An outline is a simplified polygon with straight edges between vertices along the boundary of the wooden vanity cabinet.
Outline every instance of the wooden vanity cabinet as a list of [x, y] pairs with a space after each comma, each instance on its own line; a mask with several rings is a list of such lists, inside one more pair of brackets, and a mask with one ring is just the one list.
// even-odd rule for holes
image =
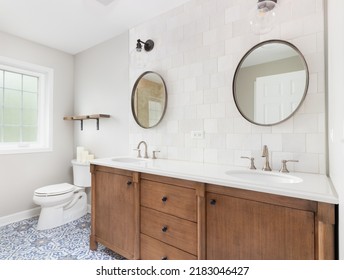
[[134, 172], [94, 165], [91, 165], [92, 181], [92, 199], [91, 225], [90, 248], [96, 251], [98, 242], [125, 257], [129, 259], [139, 259], [139, 190], [138, 186], [139, 178], [139, 174]]
[[284, 260], [291, 259], [334, 259], [334, 206], [329, 204], [300, 199], [223, 187], [209, 184], [206, 189], [206, 240], [207, 246], [206, 251], [207, 259], [216, 260], [223, 259], [280, 259]]
[[335, 259], [335, 205], [302, 199], [203, 183], [95, 165], [91, 165], [92, 181], [92, 199], [90, 249], [95, 250], [99, 242], [128, 259], [169, 259], [195, 260], [200, 259], [218, 260], [263, 259]]

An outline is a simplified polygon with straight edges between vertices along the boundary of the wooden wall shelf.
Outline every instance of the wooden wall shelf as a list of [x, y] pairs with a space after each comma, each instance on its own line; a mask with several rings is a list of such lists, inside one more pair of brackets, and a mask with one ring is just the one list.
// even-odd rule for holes
[[99, 130], [99, 119], [102, 118], [110, 118], [110, 115], [106, 114], [92, 114], [94, 115], [90, 115], [72, 116], [66, 116], [62, 119], [67, 120], [80, 121], [81, 123], [81, 130], [83, 130], [83, 122], [84, 120], [95, 119], [97, 123], [97, 130]]

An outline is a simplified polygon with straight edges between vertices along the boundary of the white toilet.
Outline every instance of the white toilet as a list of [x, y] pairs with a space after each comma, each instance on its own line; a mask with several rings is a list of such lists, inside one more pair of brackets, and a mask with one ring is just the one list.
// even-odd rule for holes
[[87, 196], [85, 192], [85, 188], [91, 187], [91, 180], [90, 167], [89, 163], [82, 163], [72, 159], [73, 171], [73, 181], [74, 185], [67, 183], [56, 184], [43, 187], [36, 189], [34, 193], [33, 200], [34, 203], [41, 206], [41, 212], [38, 220], [37, 229], [40, 230], [50, 229], [59, 226], [77, 219], [81, 217], [87, 213]]

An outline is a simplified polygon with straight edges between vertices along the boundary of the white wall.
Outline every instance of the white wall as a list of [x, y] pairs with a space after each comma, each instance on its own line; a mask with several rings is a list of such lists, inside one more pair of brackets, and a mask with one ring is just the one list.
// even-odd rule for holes
[[[151, 151], [156, 145], [162, 152], [158, 155], [164, 158], [223, 164], [232, 164], [240, 166], [247, 166], [248, 162], [239, 158], [243, 155], [253, 155], [256, 159], [256, 166], [261, 167], [263, 163], [261, 156], [262, 145], [267, 144], [272, 152], [272, 168], [279, 169], [281, 159], [299, 159], [299, 163], [290, 165], [290, 170], [323, 174], [326, 172], [325, 143], [324, 45], [323, 0], [280, 0], [279, 22], [273, 31], [263, 36], [254, 35], [249, 29], [248, 12], [256, 5], [257, 0], [191, 0], [182, 6], [131, 29], [129, 37], [130, 49], [134, 48], [137, 39], [153, 39], [156, 45], [150, 56], [150, 65], [145, 69], [130, 69], [130, 86], [131, 88], [139, 74], [146, 70], [153, 70], [161, 74], [166, 82], [168, 93], [168, 105], [164, 120], [154, 129], [141, 129], [130, 117], [130, 148], [135, 147], [140, 140], [146, 140]], [[232, 81], [235, 69], [241, 58], [256, 43], [269, 39], [283, 39], [295, 44], [304, 55], [310, 70], [310, 84], [307, 96], [300, 110], [290, 119], [282, 124], [270, 127], [264, 127], [253, 125], [245, 120], [239, 113], [235, 107], [232, 95]], [[191, 139], [191, 130], [205, 130], [205, 138], [201, 140]]]
[[343, 170], [344, 164], [344, 96], [344, 80], [343, 76], [344, 54], [344, 36], [343, 32], [338, 32], [344, 28], [344, 19], [343, 15], [344, 5], [344, 1], [340, 0], [329, 0], [328, 3], [328, 94], [329, 102], [328, 106], [329, 116], [328, 122], [329, 134], [329, 159], [330, 177], [338, 192], [340, 200], [339, 205], [339, 246], [340, 259], [344, 259], [344, 207], [343, 203], [344, 191], [344, 174]]
[[83, 146], [88, 150], [95, 155], [96, 158], [128, 154], [128, 122], [130, 110], [130, 96], [128, 86], [128, 32], [125, 33], [76, 55], [75, 60], [75, 88], [74, 111], [76, 115], [82, 115], [103, 113], [111, 115], [111, 119], [100, 119], [100, 129], [96, 131], [96, 124], [95, 120], [84, 121], [84, 130], [80, 131], [80, 122], [75, 122], [74, 127], [75, 144], [74, 151], [74, 156], [76, 156], [76, 146]]
[[54, 70], [53, 114], [53, 151], [49, 152], [22, 154], [0, 155], [0, 217], [7, 216], [19, 212], [29, 210], [37, 206], [32, 201], [33, 192], [37, 188], [45, 185], [66, 182], [71, 182], [71, 161], [73, 153], [73, 128], [70, 124], [63, 120], [63, 116], [73, 113], [73, 67], [74, 61], [73, 56], [0, 32], [0, 56], [7, 57], [51, 68]]

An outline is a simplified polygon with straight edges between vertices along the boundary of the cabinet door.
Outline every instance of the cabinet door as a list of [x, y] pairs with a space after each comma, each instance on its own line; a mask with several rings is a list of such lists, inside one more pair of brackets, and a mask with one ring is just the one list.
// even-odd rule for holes
[[284, 207], [212, 193], [207, 193], [206, 219], [207, 223], [206, 227], [207, 235], [207, 259], [314, 259], [314, 213], [306, 211]]
[[120, 254], [128, 258], [133, 258], [135, 239], [135, 219], [134, 190], [131, 177], [103, 172], [97, 172], [95, 179], [96, 180], [95, 201], [95, 235], [101, 243]]

